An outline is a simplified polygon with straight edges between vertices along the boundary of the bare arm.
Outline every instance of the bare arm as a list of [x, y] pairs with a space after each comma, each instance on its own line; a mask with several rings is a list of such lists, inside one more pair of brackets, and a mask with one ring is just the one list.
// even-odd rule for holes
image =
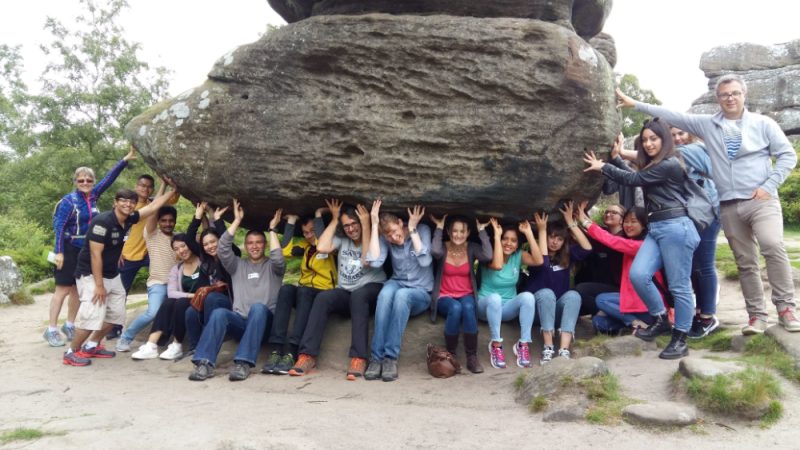
[[501, 241], [502, 231], [502, 228], [495, 217], [490, 218], [490, 223], [494, 231], [493, 240], [494, 242], [492, 259], [488, 266], [491, 270], [501, 270], [503, 266], [503, 254]]
[[519, 230], [526, 238], [529, 243], [530, 248], [528, 253], [522, 253], [522, 261], [525, 265], [532, 266], [541, 266], [543, 263], [543, 257], [534, 238], [530, 222], [523, 220], [519, 225]]
[[[330, 253], [334, 250], [333, 241], [334, 236], [339, 223], [339, 216], [342, 206], [342, 202], [337, 199], [325, 200], [332, 215], [332, 219], [331, 221], [318, 238], [317, 249], [320, 253]], [[315, 233], [320, 233], [316, 228], [317, 221], [315, 219]], [[319, 216], [317, 217], [321, 220], [321, 211], [318, 209]]]
[[561, 211], [568, 229], [575, 240], [584, 250], [592, 250], [592, 246], [576, 222], [574, 215], [573, 201], [565, 202], [565, 203], [560, 211]]

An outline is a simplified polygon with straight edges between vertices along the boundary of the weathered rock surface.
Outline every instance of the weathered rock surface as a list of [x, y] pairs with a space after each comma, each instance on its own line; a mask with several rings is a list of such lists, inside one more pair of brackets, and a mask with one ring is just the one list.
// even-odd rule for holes
[[787, 135], [800, 135], [800, 68], [800, 39], [786, 43], [770, 46], [766, 46], [748, 43], [740, 43], [717, 47], [705, 52], [701, 58], [700, 67], [709, 79], [709, 91], [694, 101], [691, 112], [702, 113], [716, 113], [718, 108], [713, 89], [718, 78], [724, 74], [735, 73], [741, 76], [745, 80], [748, 90], [746, 105], [749, 110], [765, 114], [775, 119]]
[[573, 385], [581, 380], [605, 375], [609, 371], [604, 361], [598, 358], [588, 356], [576, 359], [568, 360], [561, 358], [555, 358], [552, 362], [528, 372], [523, 382], [516, 393], [516, 402], [527, 405], [537, 396], [554, 397], [563, 389], [574, 389]]
[[589, 40], [589, 44], [605, 57], [606, 60], [612, 68], [615, 67], [617, 59], [617, 53], [614, 39], [611, 35], [604, 33], [600, 33]]
[[773, 325], [768, 327], [765, 334], [775, 339], [782, 348], [795, 359], [795, 367], [800, 368], [800, 333], [787, 331], [781, 325]]
[[574, 422], [583, 421], [589, 408], [590, 404], [585, 395], [569, 395], [564, 398], [560, 398], [545, 410], [542, 417], [542, 422]]
[[703, 358], [687, 357], [681, 360], [679, 364], [679, 372], [686, 377], [691, 378], [691, 377], [710, 378], [719, 375], [726, 375], [744, 370], [744, 367], [735, 362], [715, 361]]
[[429, 211], [527, 217], [537, 208], [552, 209], [562, 198], [595, 198], [602, 179], [596, 174], [583, 174], [583, 148], [608, 148], [620, 126], [614, 107], [612, 73], [604, 57], [573, 32], [548, 22], [520, 19], [484, 19], [444, 16], [396, 16], [374, 14], [354, 16], [317, 16], [286, 26], [219, 59], [205, 84], [152, 108], [129, 123], [125, 134], [137, 145], [145, 161], [159, 173], [171, 175], [190, 200], [204, 199], [215, 205], [227, 204], [233, 196], [242, 199], [246, 225], [264, 227], [274, 208], [283, 207], [297, 213], [307, 213], [322, 205], [323, 198], [339, 197], [348, 202], [367, 202], [382, 195], [386, 210], [403, 209], [418, 202], [429, 205]]
[[637, 356], [646, 350], [654, 350], [658, 347], [655, 341], [648, 342], [631, 335], [629, 336], [623, 336], [609, 340], [603, 343], [603, 347], [609, 356], [613, 357], [626, 356]]
[[10, 256], [0, 256], [0, 304], [10, 303], [10, 296], [15, 293], [21, 288], [23, 283], [22, 274], [19, 268]]
[[624, 418], [628, 421], [645, 425], [666, 426], [687, 426], [696, 423], [697, 419], [697, 412], [695, 407], [688, 405], [672, 402], [654, 402], [656, 403], [635, 404], [626, 406], [622, 412]]

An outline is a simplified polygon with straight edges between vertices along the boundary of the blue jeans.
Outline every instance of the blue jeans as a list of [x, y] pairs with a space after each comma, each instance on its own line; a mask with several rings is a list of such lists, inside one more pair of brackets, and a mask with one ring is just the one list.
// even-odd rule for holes
[[511, 299], [504, 303], [500, 295], [494, 293], [478, 299], [477, 315], [480, 319], [488, 322], [490, 328], [491, 340], [495, 342], [503, 342], [500, 331], [501, 322], [511, 320], [519, 316], [520, 330], [520, 342], [528, 343], [532, 342], [531, 335], [531, 331], [535, 315], [537, 299], [534, 295], [529, 292], [521, 292]]
[[718, 235], [721, 227], [719, 220], [714, 220], [700, 235], [700, 242], [693, 254], [692, 269], [692, 277], [697, 304], [697, 306], [702, 314], [708, 314], [712, 315], [716, 313], [716, 309], [718, 282], [717, 273], [715, 265], [717, 242]]
[[149, 255], [145, 254], [145, 256], [142, 260], [136, 261], [131, 261], [123, 259], [123, 263], [119, 270], [119, 272], [123, 286], [127, 295], [139, 270], [143, 267], [149, 267]]
[[210, 292], [204, 302], [202, 311], [198, 311], [192, 307], [188, 308], [185, 313], [186, 335], [186, 339], [189, 343], [189, 349], [194, 349], [197, 347], [204, 325], [209, 323], [212, 314], [217, 308], [221, 308], [229, 310], [232, 308], [231, 301], [225, 293], [219, 292]]
[[673, 295], [675, 311], [675, 330], [689, 332], [694, 314], [694, 306], [690, 279], [693, 254], [700, 241], [696, 228], [690, 219], [684, 216], [650, 223], [648, 227], [649, 231], [632, 264], [629, 276], [636, 292], [646, 305], [651, 315], [663, 314], [665, 310], [661, 294], [653, 281], [653, 275], [663, 267], [668, 281], [669, 292]]
[[399, 355], [403, 334], [410, 316], [414, 316], [422, 313], [428, 308], [431, 301], [430, 293], [421, 288], [404, 288], [397, 281], [390, 280], [385, 283], [378, 296], [374, 324], [374, 330], [371, 349], [372, 358], [379, 360], [384, 358], [397, 359]]
[[616, 331], [624, 327], [630, 327], [634, 319], [637, 319], [649, 324], [653, 321], [653, 316], [647, 313], [622, 313], [620, 310], [620, 293], [617, 292], [601, 293], [596, 298], [596, 303], [599, 310], [604, 312], [607, 316], [597, 316], [593, 317], [593, 324], [598, 330], [607, 332]]
[[156, 284], [147, 287], [148, 299], [148, 306], [146, 311], [131, 322], [121, 337], [128, 341], [132, 341], [141, 330], [152, 323], [159, 309], [167, 297], [167, 284]]
[[581, 298], [579, 293], [574, 290], [569, 290], [556, 299], [555, 295], [551, 289], [545, 288], [536, 292], [537, 304], [541, 329], [542, 332], [554, 332], [556, 320], [560, 323], [559, 328], [560, 332], [574, 334], [576, 325], [580, 310], [581, 304]]
[[458, 335], [461, 328], [463, 327], [463, 332], [467, 334], [477, 334], [476, 305], [474, 295], [467, 295], [458, 299], [450, 297], [440, 297], [437, 303], [437, 311], [446, 317], [444, 335]]
[[216, 359], [227, 334], [240, 341], [233, 361], [246, 363], [252, 367], [254, 366], [262, 343], [265, 339], [265, 331], [269, 329], [272, 314], [263, 303], [253, 304], [246, 318], [233, 311], [221, 308], [217, 308], [213, 313], [202, 334], [192, 361], [195, 363], [206, 362], [213, 366], [216, 366]]

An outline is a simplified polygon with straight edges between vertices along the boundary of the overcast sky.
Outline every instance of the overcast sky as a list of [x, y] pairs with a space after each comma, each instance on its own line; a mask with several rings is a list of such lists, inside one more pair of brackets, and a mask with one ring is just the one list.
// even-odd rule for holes
[[[763, 44], [781, 43], [800, 38], [800, 29], [796, 27], [798, 6], [794, 0], [673, 0], [666, 2], [643, 0], [614, 0], [614, 8], [604, 30], [616, 39], [618, 57], [617, 72], [637, 74], [643, 87], [651, 89], [665, 105], [684, 110], [706, 90], [707, 81], [698, 67], [701, 54], [715, 46], [737, 42], [753, 42]], [[201, 83], [214, 62], [222, 55], [242, 44], [255, 41], [268, 25], [284, 23], [271, 9], [266, 0], [229, 0], [225, 2], [202, 0], [128, 0], [131, 8], [124, 13], [122, 24], [129, 40], [141, 42], [143, 46], [142, 59], [154, 65], [163, 65], [172, 70], [170, 92], [176, 94]], [[78, 0], [26, 0], [7, 5], [0, 18], [0, 43], [23, 46], [27, 77], [32, 86], [45, 65], [37, 45], [51, 42], [42, 28], [47, 15], [62, 19], [68, 27], [79, 5]]]

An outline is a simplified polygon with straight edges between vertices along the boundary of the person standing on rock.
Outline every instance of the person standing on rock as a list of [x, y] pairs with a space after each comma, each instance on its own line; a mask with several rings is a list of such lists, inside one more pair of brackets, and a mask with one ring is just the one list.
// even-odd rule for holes
[[235, 365], [229, 375], [229, 381], [241, 381], [247, 378], [255, 364], [263, 340], [269, 329], [286, 266], [277, 235], [282, 212], [279, 208], [269, 223], [269, 258], [265, 257], [266, 238], [261, 231], [249, 230], [245, 237], [246, 259], [238, 258], [230, 248], [234, 237], [244, 217], [244, 211], [237, 200], [233, 200], [234, 220], [219, 240], [218, 253], [223, 265], [232, 278], [233, 290], [235, 294], [232, 309], [216, 308], [202, 332], [193, 360], [195, 368], [188, 378], [193, 381], [203, 381], [214, 376], [217, 357], [226, 335], [239, 339], [240, 343], [234, 356]]
[[[665, 359], [676, 359], [689, 355], [686, 340], [695, 311], [690, 279], [693, 254], [700, 240], [696, 227], [687, 214], [684, 192], [684, 182], [686, 175], [680, 155], [674, 146], [668, 123], [656, 118], [645, 123], [640, 133], [643, 149], [638, 153], [637, 162], [640, 170], [636, 172], [627, 172], [596, 158], [593, 152], [586, 153], [583, 160], [590, 166], [584, 171], [598, 171], [622, 184], [643, 187], [649, 216], [648, 233], [631, 266], [630, 277], [637, 294], [647, 304], [649, 312], [655, 319], [647, 329], [637, 331], [636, 336], [647, 341], [653, 340], [659, 335], [672, 333], [671, 341], [658, 357]], [[658, 288], [653, 280], [654, 274], [664, 267], [669, 290], [675, 301], [675, 328], [671, 325]], [[617, 157], [616, 151], [610, 156]]]
[[[350, 362], [345, 379], [352, 381], [364, 376], [369, 356], [368, 343], [368, 329], [370, 312], [375, 308], [377, 297], [386, 279], [386, 274], [382, 267], [373, 267], [368, 264], [366, 258], [371, 234], [370, 215], [365, 206], [359, 205], [355, 208], [343, 206], [341, 200], [326, 200], [327, 206], [332, 216], [332, 222], [325, 228], [321, 217], [315, 218], [314, 231], [324, 229], [317, 243], [317, 251], [330, 254], [338, 251], [338, 279], [336, 288], [320, 292], [315, 299], [300, 343], [298, 361], [288, 373], [292, 376], [303, 376], [315, 367], [328, 318], [333, 313], [351, 317], [351, 344], [349, 352]], [[336, 235], [340, 224], [344, 236]]]
[[365, 379], [372, 380], [395, 381], [398, 377], [397, 360], [399, 356], [402, 339], [409, 318], [422, 313], [429, 307], [434, 280], [430, 250], [431, 232], [429, 226], [419, 223], [424, 216], [425, 208], [418, 205], [408, 211], [409, 217], [407, 227], [396, 215], [389, 213], [380, 213], [381, 200], [375, 200], [371, 210], [371, 230], [367, 261], [373, 269], [382, 267], [387, 257], [391, 258], [393, 272], [391, 278], [385, 283], [378, 296], [376, 308], [370, 361], [365, 374]]
[[437, 312], [445, 316], [444, 338], [447, 350], [455, 356], [458, 343], [459, 331], [463, 332], [465, 353], [467, 357], [467, 369], [473, 373], [482, 373], [483, 369], [477, 356], [478, 340], [478, 331], [476, 313], [476, 298], [478, 290], [475, 273], [473, 269], [476, 260], [480, 263], [487, 263], [492, 260], [493, 252], [490, 240], [485, 229], [489, 224], [476, 221], [480, 244], [468, 241], [470, 233], [468, 222], [465, 217], [453, 217], [447, 226], [448, 242], [443, 242], [443, 236], [447, 215], [438, 219], [431, 214], [430, 219], [436, 224], [432, 241], [431, 254], [438, 262], [432, 296], [431, 311], [431, 319], [435, 321]]
[[735, 258], [749, 320], [741, 333], [748, 335], [763, 333], [767, 326], [767, 315], [758, 257], [759, 250], [765, 259], [772, 301], [778, 312], [780, 325], [790, 332], [800, 331], [800, 322], [795, 316], [796, 303], [791, 268], [783, 241], [783, 218], [777, 190], [797, 164], [797, 156], [791, 144], [775, 121], [763, 115], [748, 111], [745, 107], [747, 87], [743, 79], [734, 73], [719, 77], [714, 90], [721, 110], [715, 114], [686, 114], [633, 100], [618, 89], [619, 107], [634, 108], [652, 116], [662, 117], [673, 125], [697, 136], [704, 141], [713, 167], [713, 179], [719, 194], [722, 227]]

